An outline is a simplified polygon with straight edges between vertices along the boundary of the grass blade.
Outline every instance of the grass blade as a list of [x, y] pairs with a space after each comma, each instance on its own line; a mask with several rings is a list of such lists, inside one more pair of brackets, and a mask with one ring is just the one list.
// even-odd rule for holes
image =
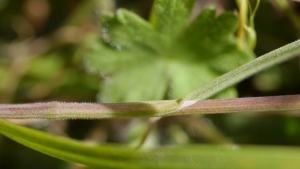
[[182, 99], [181, 103], [187, 100], [201, 100], [206, 99], [231, 86], [236, 84], [241, 81], [257, 73], [270, 67], [283, 62], [296, 56], [300, 53], [300, 40], [296, 41], [275, 50], [259, 57], [225, 74], [198, 88], [194, 90], [188, 94]]
[[57, 158], [71, 162], [74, 162], [90, 166], [94, 168], [129, 168], [162, 169], [169, 168], [180, 169], [184, 168], [197, 169], [245, 169], [251, 168], [262, 169], [268, 168], [277, 169], [296, 169], [300, 168], [300, 148], [290, 147], [258, 146], [248, 146], [234, 147], [210, 145], [197, 145], [161, 147], [157, 149], [138, 151], [120, 146], [107, 144], [99, 146], [93, 146], [84, 144], [74, 140], [63, 138], [27, 128], [19, 126], [0, 120], [0, 133], [24, 145], [41, 152]]

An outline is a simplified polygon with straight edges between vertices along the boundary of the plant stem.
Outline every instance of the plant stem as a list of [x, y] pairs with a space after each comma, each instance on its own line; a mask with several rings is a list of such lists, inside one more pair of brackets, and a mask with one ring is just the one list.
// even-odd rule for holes
[[162, 117], [153, 117], [155, 118], [150, 118], [149, 121], [148, 127], [146, 131], [143, 135], [141, 140], [136, 148], [136, 149], [140, 149], [142, 147], [150, 133], [157, 123], [161, 118]]
[[178, 118], [179, 117], [174, 117], [171, 119], [172, 123], [174, 123], [178, 124], [184, 128], [185, 128], [186, 131], [190, 132], [190, 134], [200, 138], [203, 139], [207, 140], [210, 143], [226, 145], [232, 147], [234, 146], [234, 143], [221, 132], [217, 129], [215, 125], [212, 125], [209, 121], [204, 118], [196, 118], [193, 116], [181, 116]]
[[114, 118], [135, 118], [144, 117], [167, 116], [179, 115], [206, 114], [228, 113], [239, 112], [253, 112], [292, 111], [290, 112], [284, 112], [293, 115], [300, 115], [300, 95], [289, 95], [287, 96], [252, 97], [248, 98], [222, 99], [197, 101], [186, 101], [187, 106], [168, 114], [167, 113], [179, 106], [176, 100], [175, 100], [140, 102], [126, 103], [105, 103], [101, 104], [93, 103], [68, 103], [52, 102], [46, 103], [24, 104], [4, 104], [0, 105], [0, 118], [16, 118], [20, 119], [29, 118], [38, 118], [54, 120], [77, 119], [91, 119]]
[[293, 42], [275, 50], [259, 57], [221, 76], [198, 88], [191, 92], [182, 99], [182, 103], [187, 100], [194, 100], [199, 99], [201, 100], [206, 99], [231, 86], [257, 73], [270, 67], [283, 62], [296, 56], [300, 53], [300, 40], [296, 40], [298, 41]]
[[238, 40], [238, 45], [239, 49], [243, 50], [246, 49], [246, 43], [245, 45], [246, 39], [244, 25], [247, 25], [247, 13], [248, 15], [247, 8], [248, 0], [240, 0], [238, 1], [239, 9], [239, 22], [237, 34]]

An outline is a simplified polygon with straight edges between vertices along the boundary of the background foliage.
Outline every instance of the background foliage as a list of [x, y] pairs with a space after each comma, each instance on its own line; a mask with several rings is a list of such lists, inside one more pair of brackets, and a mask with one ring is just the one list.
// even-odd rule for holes
[[[95, 13], [99, 12], [93, 3], [88, 1], [57, 1], [35, 0], [14, 1], [2, 0], [0, 4], [0, 19], [1, 23], [0, 32], [0, 103], [24, 103], [45, 101], [88, 102], [95, 102], [99, 84], [103, 79], [96, 75], [87, 75], [83, 67], [81, 58], [82, 52], [81, 48], [91, 34], [99, 33], [98, 20]], [[208, 115], [203, 118], [190, 117], [184, 117], [183, 120], [175, 117], [165, 118], [159, 122], [144, 146], [149, 146], [170, 144], [211, 143], [224, 143], [233, 142], [239, 144], [278, 145], [299, 145], [300, 129], [298, 118], [274, 115], [248, 114], [229, 114], [225, 115]], [[111, 142], [124, 142], [134, 145], [139, 141], [147, 126], [144, 119], [129, 120], [121, 119], [120, 120], [58, 121], [29, 120], [15, 121], [14, 122], [55, 134], [96, 143]], [[299, 32], [280, 6], [274, 1], [262, 1], [256, 17], [256, 29], [258, 36], [258, 43], [255, 51], [255, 55], [260, 55], [284, 45], [297, 39]], [[246, 80], [237, 86], [239, 97], [290, 94], [300, 93], [299, 59], [295, 59], [266, 71]], [[0, 168], [80, 168], [81, 166], [67, 163], [50, 157], [24, 147], [0, 135]], [[124, 7], [131, 10], [145, 18], [149, 17], [152, 1], [145, 1], [131, 0], [123, 1], [119, 0], [115, 2], [118, 7]], [[208, 1], [217, 7], [217, 13], [224, 11], [232, 11], [237, 9], [234, 1]], [[295, 2], [291, 2], [291, 8], [297, 16], [299, 5]], [[203, 8], [203, 5], [208, 5], [206, 1], [197, 1], [197, 7], [196, 12]], [[208, 126], [208, 134], [195, 126]], [[180, 85], [176, 89], [180, 90]]]

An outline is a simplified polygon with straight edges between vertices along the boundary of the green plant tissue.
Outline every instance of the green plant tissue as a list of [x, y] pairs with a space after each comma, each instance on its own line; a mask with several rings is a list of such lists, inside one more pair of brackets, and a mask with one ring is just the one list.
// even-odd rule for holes
[[[234, 34], [237, 27], [237, 16], [232, 13], [224, 13], [216, 18], [216, 10], [212, 8], [204, 9], [190, 24], [189, 18], [192, 7], [193, 1], [179, 0], [180, 1], [166, 0], [157, 0], [150, 15], [149, 23], [132, 12], [120, 8], [115, 14], [104, 14], [101, 16], [102, 30], [102, 35], [89, 38], [84, 46], [84, 61], [86, 69], [91, 73], [101, 74], [104, 78], [100, 85], [100, 90], [98, 99], [102, 102], [124, 102], [148, 100], [175, 99], [181, 98], [194, 89], [227, 72], [245, 63], [254, 58], [254, 54], [250, 51], [242, 51], [237, 48], [237, 40]], [[224, 93], [216, 97], [236, 97], [236, 92], [234, 88], [230, 88]]]

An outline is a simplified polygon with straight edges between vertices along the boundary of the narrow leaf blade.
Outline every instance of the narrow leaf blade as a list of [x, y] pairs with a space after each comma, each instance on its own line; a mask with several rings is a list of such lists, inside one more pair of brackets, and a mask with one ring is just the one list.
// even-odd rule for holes
[[251, 146], [231, 147], [226, 146], [204, 145], [175, 146], [161, 147], [156, 149], [140, 151], [129, 149], [116, 145], [91, 146], [72, 140], [51, 135], [23, 127], [14, 125], [0, 119], [0, 133], [24, 145], [51, 156], [64, 160], [84, 164], [96, 168], [135, 168], [158, 169], [170, 168], [179, 169], [183, 168], [200, 169], [213, 169], [217, 168], [244, 169], [253, 168], [262, 169], [266, 168], [279, 169], [298, 169], [300, 166], [300, 149], [292, 147]]

